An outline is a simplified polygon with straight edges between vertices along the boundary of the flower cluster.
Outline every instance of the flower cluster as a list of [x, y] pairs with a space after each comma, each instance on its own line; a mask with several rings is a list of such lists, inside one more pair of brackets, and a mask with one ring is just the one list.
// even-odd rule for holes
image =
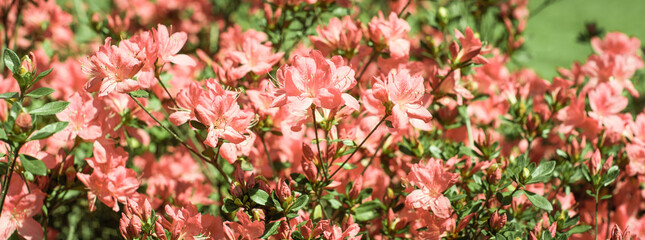
[[492, 1], [466, 5], [458, 1], [385, 1], [282, 0], [258, 1], [157, 0], [50, 1], [30, 1], [0, 1], [3, 50], [0, 78], [0, 233], [2, 239], [222, 239], [352, 239], [630, 239], [645, 236], [645, 112], [642, 105], [644, 69], [640, 39], [618, 32], [589, 32], [590, 56], [582, 63], [559, 69], [551, 80], [516, 62], [518, 53], [529, 55], [523, 35], [529, 17], [528, 0]]

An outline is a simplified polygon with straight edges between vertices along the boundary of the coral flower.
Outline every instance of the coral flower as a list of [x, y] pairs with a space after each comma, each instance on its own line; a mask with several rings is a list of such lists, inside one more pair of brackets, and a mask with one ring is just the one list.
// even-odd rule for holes
[[413, 165], [410, 173], [408, 174], [407, 179], [410, 183], [418, 188], [412, 191], [406, 198], [406, 203], [415, 208], [422, 208], [426, 210], [431, 209], [434, 214], [441, 218], [448, 218], [452, 209], [451, 208], [450, 202], [442, 193], [456, 182], [458, 178], [458, 175], [445, 170], [440, 162], [434, 159], [430, 159], [426, 165], [418, 164]]
[[357, 101], [350, 95], [344, 92], [356, 85], [356, 81], [354, 77], [354, 72], [349, 66], [338, 66], [342, 64], [342, 60], [339, 56], [333, 57], [331, 61], [324, 58], [320, 52], [316, 50], [312, 50], [309, 57], [295, 55], [292, 66], [284, 66], [278, 70], [277, 79], [281, 87], [276, 91], [273, 106], [280, 107], [286, 104], [293, 109], [299, 111], [307, 110], [313, 104], [319, 107], [329, 109], [333, 109], [346, 105], [357, 110], [359, 106]]
[[126, 49], [125, 44], [122, 43], [118, 46], [111, 45], [111, 38], [106, 38], [104, 46], [100, 47], [98, 52], [85, 61], [82, 67], [83, 71], [90, 76], [90, 80], [86, 84], [84, 88], [89, 92], [95, 92], [99, 91], [99, 96], [105, 96], [112, 92], [125, 93], [139, 89], [139, 84], [134, 78], [144, 65], [142, 61], [135, 56], [138, 53], [133, 53]]

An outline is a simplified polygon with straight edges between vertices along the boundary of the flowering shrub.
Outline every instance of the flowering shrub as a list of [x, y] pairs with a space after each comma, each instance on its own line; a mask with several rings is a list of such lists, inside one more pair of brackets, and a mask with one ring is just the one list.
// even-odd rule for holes
[[584, 62], [557, 69], [559, 75], [545, 80], [528, 67], [513, 62], [515, 53], [525, 52], [523, 34], [529, 14], [527, 0], [496, 0], [465, 4], [461, 1], [391, 1], [271, 0], [226, 1], [186, 0], [50, 1], [0, 0], [3, 53], [0, 80], [0, 212], [0, 239], [362, 239], [637, 239], [645, 234], [645, 112], [643, 108], [643, 65], [640, 40], [615, 31], [603, 36], [591, 31], [588, 43], [594, 51]]

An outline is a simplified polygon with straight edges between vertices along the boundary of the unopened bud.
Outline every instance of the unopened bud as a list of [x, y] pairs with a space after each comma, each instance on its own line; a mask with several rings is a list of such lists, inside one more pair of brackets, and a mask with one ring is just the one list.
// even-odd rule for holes
[[155, 232], [156, 236], [160, 239], [165, 239], [167, 238], [163, 227], [159, 222], [155, 222]]
[[355, 181], [354, 180], [353, 185], [349, 192], [349, 195], [350, 199], [356, 199], [361, 191], [362, 189], [363, 181], [362, 177], [360, 177]]
[[489, 184], [496, 185], [500, 182], [502, 176], [502, 172], [500, 168], [495, 167], [495, 169], [493, 170], [489, 170], [488, 173], [486, 177], [486, 179]]
[[291, 194], [291, 190], [289, 186], [284, 180], [280, 180], [277, 185], [276, 192], [277, 197], [283, 202], [290, 200], [288, 201], [290, 201], [292, 197]]
[[440, 24], [444, 26], [447, 25], [447, 24], [449, 20], [448, 11], [444, 6], [440, 7], [439, 8], [437, 11], [436, 19]]
[[317, 170], [315, 165], [311, 162], [303, 161], [302, 163], [302, 167], [305, 175], [309, 181], [313, 182], [317, 182]]
[[153, 217], [152, 214], [152, 207], [148, 199], [145, 199], [143, 207], [143, 214], [144, 220], [147, 220]]
[[507, 217], [506, 214], [499, 214], [497, 211], [493, 213], [489, 220], [489, 225], [494, 231], [498, 231], [504, 227], [507, 221]]
[[131, 237], [138, 238], [140, 235], [142, 229], [142, 225], [141, 220], [138, 216], [135, 215], [131, 220], [129, 225], [127, 228], [128, 231]]
[[253, 216], [256, 221], [264, 221], [265, 217], [265, 214], [264, 210], [255, 208], [257, 209], [253, 209], [252, 212]]
[[18, 126], [22, 132], [27, 132], [31, 129], [32, 125], [32, 120], [31, 115], [25, 112], [20, 112], [22, 113], [19, 113], [15, 121], [16, 126]]
[[520, 176], [520, 182], [522, 183], [526, 183], [528, 180], [530, 176], [530, 172], [529, 169], [525, 168], [523, 168]]

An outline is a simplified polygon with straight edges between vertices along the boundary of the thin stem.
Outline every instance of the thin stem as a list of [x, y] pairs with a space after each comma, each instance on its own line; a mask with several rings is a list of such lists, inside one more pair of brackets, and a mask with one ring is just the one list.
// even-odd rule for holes
[[447, 74], [443, 77], [437, 85], [437, 86], [432, 89], [431, 93], [434, 94], [437, 89], [439, 89], [442, 84], [450, 75], [451, 74], [455, 71], [455, 68], [451, 67], [451, 68]]
[[381, 149], [390, 135], [388, 134], [389, 135], [385, 136], [379, 145], [370, 159], [368, 163], [364, 169], [362, 170], [361, 175], [363, 175], [368, 167], [371, 165], [379, 150], [381, 150]]
[[363, 67], [363, 68], [359, 74], [357, 75], [356, 80], [360, 80], [370, 64], [376, 59], [376, 57], [378, 54], [376, 50], [377, 49], [373, 49], [373, 51], [370, 55], [370, 57], [368, 61]]
[[2, 191], [2, 195], [0, 198], [0, 213], [2, 213], [6, 197], [10, 183], [12, 175], [13, 174], [15, 165], [17, 161], [19, 155], [19, 151], [21, 147], [21, 145], [19, 145], [15, 150], [13, 156], [13, 160], [7, 170], [8, 171], [3, 182]]
[[400, 18], [401, 16], [405, 11], [411, 3], [414, 0], [408, 0], [408, 1], [401, 11], [399, 12], [397, 16]]
[[346, 163], [354, 156], [366, 141], [386, 119], [387, 115], [383, 117], [379, 122], [371, 131], [366, 137], [357, 147], [344, 162], [340, 165], [338, 169], [336, 169], [328, 179], [331, 179], [339, 170], [343, 168]]
[[175, 99], [169, 91], [168, 89], [163, 82], [160, 77], [160, 76], [159, 72], [155, 69], [155, 77], [157, 78], [159, 83], [167, 94], [174, 104], [176, 108], [178, 105]]
[[264, 150], [267, 157], [267, 160], [270, 167], [275, 178], [276, 176], [277, 178], [277, 170], [276, 170], [271, 157], [270, 154], [270, 152], [264, 139], [264, 133], [260, 138], [260, 140], [263, 145]]
[[187, 144], [175, 133], [171, 130], [165, 126], [145, 108], [136, 98], [129, 93], [127, 93], [130, 98], [134, 100], [137, 105], [146, 112], [148, 116], [149, 116], [160, 126], [169, 133], [178, 141], [191, 152], [195, 154], [197, 156], [205, 161], [210, 163], [214, 165], [223, 177], [230, 183], [230, 182], [227, 176], [217, 161], [217, 157], [219, 157], [219, 151], [221, 148], [221, 146], [218, 148], [216, 158], [212, 161], [209, 159], [205, 157], [200, 153], [195, 150]]
[[[319, 142], [320, 142], [318, 135], [318, 129], [315, 111], [315, 107], [312, 107], [312, 112], [313, 120], [314, 130], [316, 141], [317, 151], [318, 149], [319, 160], [321, 163], [322, 164], [324, 162], [322, 157], [322, 153]], [[326, 170], [325, 172], [323, 168], [323, 172], [325, 175], [325, 176], [327, 175], [327, 171]]]
[[469, 147], [474, 150], [475, 149], [473, 136], [471, 123], [470, 118], [468, 115], [467, 110], [464, 117], [465, 119], [466, 126], [468, 139], [469, 141]]
[[599, 239], [598, 238], [598, 210], [599, 202], [598, 197], [599, 193], [598, 192], [600, 191], [596, 191], [595, 198], [595, 205], [594, 222], [595, 223], [594, 232], [595, 240]]

